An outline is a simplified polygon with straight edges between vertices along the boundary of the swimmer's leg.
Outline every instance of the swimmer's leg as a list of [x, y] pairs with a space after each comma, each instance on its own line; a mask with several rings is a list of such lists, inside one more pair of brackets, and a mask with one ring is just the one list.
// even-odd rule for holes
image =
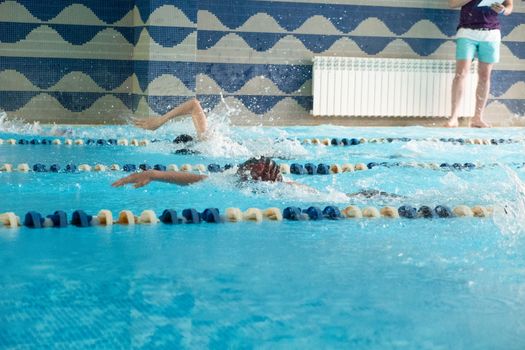
[[208, 128], [206, 116], [198, 100], [194, 98], [183, 103], [160, 117], [144, 119], [134, 119], [134, 124], [139, 127], [150, 130], [155, 130], [167, 122], [176, 117], [191, 114], [193, 123], [199, 138], [203, 138]]

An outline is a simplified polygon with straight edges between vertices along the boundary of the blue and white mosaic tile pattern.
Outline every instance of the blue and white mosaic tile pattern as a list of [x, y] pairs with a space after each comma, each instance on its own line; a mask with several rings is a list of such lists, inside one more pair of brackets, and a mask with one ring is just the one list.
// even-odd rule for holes
[[[29, 120], [76, 122], [113, 122], [130, 115], [160, 114], [192, 96], [198, 96], [208, 108], [213, 109], [219, 104], [221, 94], [237, 105], [245, 116], [297, 118], [308, 114], [312, 104], [311, 89], [311, 62], [313, 55], [453, 59], [455, 26], [458, 20], [458, 11], [447, 9], [447, 2], [430, 2], [426, 0], [400, 0], [394, 5], [387, 1], [368, 2], [356, 0], [324, 1], [170, 0], [57, 0], [45, 3], [35, 0], [0, 0], [0, 107], [11, 115]], [[487, 113], [504, 117], [525, 115], [525, 5], [518, 1], [513, 15], [502, 19], [502, 59], [495, 69]]]

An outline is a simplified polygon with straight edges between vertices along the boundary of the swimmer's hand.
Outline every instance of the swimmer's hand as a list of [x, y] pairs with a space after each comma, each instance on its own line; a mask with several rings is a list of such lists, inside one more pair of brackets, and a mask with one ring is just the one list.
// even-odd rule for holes
[[120, 179], [116, 181], [111, 185], [114, 187], [121, 187], [127, 184], [133, 184], [134, 189], [135, 188], [139, 188], [145, 186], [150, 183], [153, 179], [153, 175], [151, 171], [143, 171], [145, 172], [135, 173]]
[[148, 170], [139, 173], [135, 173], [118, 180], [111, 185], [114, 187], [120, 187], [129, 184], [133, 184], [133, 187], [138, 188], [145, 186], [153, 181], [167, 182], [183, 186], [201, 181], [207, 178], [207, 176], [203, 175], [185, 172], [167, 171]]
[[132, 121], [134, 125], [140, 128], [148, 130], [155, 130], [157, 129], [168, 121], [168, 119], [163, 116], [161, 117], [137, 118], [132, 118]]

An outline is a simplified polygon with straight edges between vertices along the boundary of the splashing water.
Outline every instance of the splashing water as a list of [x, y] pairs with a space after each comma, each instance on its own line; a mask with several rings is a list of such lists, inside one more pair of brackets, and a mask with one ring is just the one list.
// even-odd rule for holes
[[[500, 229], [503, 234], [511, 236], [516, 236], [525, 233], [525, 184], [519, 177], [517, 173], [506, 165], [500, 164], [500, 165], [507, 175], [512, 189], [514, 193], [505, 196], [501, 195], [494, 199], [498, 205], [495, 209], [494, 214], [494, 222]], [[503, 201], [502, 198], [516, 198], [512, 201]]]
[[350, 199], [345, 193], [338, 190], [332, 186], [327, 186], [321, 190], [296, 182], [284, 177], [283, 182], [239, 182], [236, 173], [238, 168], [234, 167], [223, 172], [210, 175], [206, 182], [214, 188], [225, 192], [238, 191], [246, 197], [252, 197], [259, 198], [263, 193], [266, 200], [285, 200], [286, 203], [290, 202], [299, 203], [309, 203], [308, 205], [315, 203], [349, 203]]
[[244, 134], [248, 133], [250, 137], [244, 137], [238, 132], [232, 130], [231, 119], [234, 116], [239, 115], [240, 110], [229, 105], [221, 94], [221, 107], [212, 112], [208, 112], [207, 116], [209, 128], [207, 132], [207, 139], [195, 145], [194, 149], [206, 156], [231, 158], [240, 157], [253, 157], [264, 156], [282, 158], [291, 158], [301, 156], [308, 156], [308, 151], [296, 140], [290, 139], [288, 133], [282, 130], [277, 129], [279, 136], [275, 137], [276, 130], [272, 129], [272, 134], [268, 135], [264, 128], [260, 127], [249, 128], [242, 133]]
[[[308, 151], [297, 141], [290, 138], [287, 132], [278, 129], [279, 137], [275, 138], [275, 130], [272, 130], [272, 135], [268, 135], [260, 126], [248, 129], [254, 136], [244, 137], [232, 128], [231, 118], [240, 113], [240, 109], [230, 106], [221, 94], [221, 108], [208, 114], [209, 127], [207, 140], [195, 144], [193, 148], [203, 155], [213, 157], [235, 158], [240, 157], [245, 158], [263, 156], [282, 158], [291, 158], [308, 156]], [[130, 135], [130, 130], [139, 137], [149, 137], [156, 139], [172, 140], [177, 132], [193, 129], [192, 122], [189, 118], [173, 123], [168, 127], [154, 132], [136, 129], [132, 126], [115, 127], [106, 130], [100, 126], [93, 129], [85, 129], [66, 128], [56, 125], [49, 127], [42, 127], [39, 122], [27, 123], [22, 120], [8, 119], [6, 112], [0, 112], [0, 131], [19, 134], [46, 136], [56, 136], [90, 138], [99, 138], [126, 137]], [[169, 145], [160, 143], [154, 146], [152, 151], [174, 151], [170, 141]]]
[[258, 196], [263, 193], [264, 193], [267, 198], [273, 200], [279, 200], [286, 199], [286, 202], [305, 203], [349, 203], [349, 197], [344, 193], [330, 186], [326, 187], [321, 191], [311, 187], [299, 183], [287, 182], [249, 182], [244, 184], [240, 188], [240, 192], [248, 197], [253, 196]]
[[26, 123], [25, 121], [17, 119], [8, 119], [6, 112], [0, 112], [0, 131], [5, 132], [23, 134], [28, 134], [32, 135], [37, 134], [41, 134], [43, 129], [38, 122], [30, 123]]

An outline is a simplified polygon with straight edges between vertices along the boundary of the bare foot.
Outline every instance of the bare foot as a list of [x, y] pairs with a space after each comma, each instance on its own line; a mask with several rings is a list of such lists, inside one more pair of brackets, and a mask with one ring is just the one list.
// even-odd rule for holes
[[475, 128], [491, 128], [492, 126], [484, 121], [480, 119], [472, 119], [470, 122], [470, 127]]
[[444, 126], [444, 127], [451, 128], [457, 128], [459, 125], [459, 123], [457, 119], [450, 119]]

